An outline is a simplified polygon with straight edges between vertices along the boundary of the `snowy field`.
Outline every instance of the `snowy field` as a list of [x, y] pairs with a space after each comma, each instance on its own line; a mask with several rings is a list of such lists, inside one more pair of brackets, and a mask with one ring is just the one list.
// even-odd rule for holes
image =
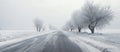
[[[117, 46], [119, 45], [120, 48], [120, 29], [108, 29], [106, 30], [100, 30], [96, 31], [97, 33], [92, 34], [89, 32], [90, 33], [86, 32], [78, 33], [79, 32], [75, 33], [77, 32], [72, 32], [78, 35], [80, 34], [80, 36], [88, 37], [96, 40], [108, 43], [113, 44]], [[70, 33], [71, 33], [71, 32], [70, 31]], [[81, 34], [82, 34], [82, 35], [81, 36]]]
[[[14, 39], [21, 38], [28, 36], [36, 35], [36, 33], [39, 33], [34, 30], [1, 30], [0, 33], [0, 42]], [[120, 30], [114, 30], [108, 29], [110, 30], [98, 30], [97, 33], [95, 33], [94, 36], [90, 36], [90, 37], [95, 38], [96, 38], [96, 37], [97, 36], [97, 38], [100, 38], [100, 39], [105, 38], [110, 40], [108, 41], [116, 41], [113, 43], [118, 42], [120, 43], [120, 39], [119, 41], [120, 35]], [[90, 34], [91, 33], [83, 32], [83, 34]], [[48, 32], [46, 31], [42, 31], [44, 32], [40, 32], [43, 33]], [[89, 37], [88, 35], [86, 36]], [[97, 35], [95, 34], [97, 34], [99, 35]], [[103, 41], [105, 41], [104, 39]]]
[[36, 30], [1, 30], [0, 33], [0, 42], [7, 41], [7, 40], [11, 40], [15, 39], [28, 37], [30, 36], [39, 35], [37, 33], [41, 34], [44, 33], [49, 32], [49, 30], [40, 32], [41, 33], [34, 31]]
[[30, 33], [35, 33], [35, 31], [27, 30], [1, 30], [0, 33], [0, 42], [13, 39], [24, 37], [29, 36], [32, 34]]
[[[115, 33], [111, 32], [113, 33], [108, 33], [108, 34], [104, 32], [105, 33], [98, 33], [92, 34], [84, 32], [83, 33], [69, 32], [68, 35], [69, 33], [68, 37], [71, 33], [72, 35], [68, 38], [70, 39], [81, 47], [83, 48], [84, 52], [102, 52], [100, 51], [105, 52], [119, 52], [120, 50], [120, 33], [116, 32], [118, 33]], [[88, 50], [85, 49], [88, 48]]]

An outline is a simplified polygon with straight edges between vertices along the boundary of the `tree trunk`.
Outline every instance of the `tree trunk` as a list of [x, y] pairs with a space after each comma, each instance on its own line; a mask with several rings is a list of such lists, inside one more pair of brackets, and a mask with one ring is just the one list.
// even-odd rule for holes
[[91, 29], [91, 33], [94, 34], [94, 29], [95, 28]]
[[38, 26], [37, 28], [36, 26], [36, 30], [39, 32]]
[[72, 28], [71, 31], [73, 30]]
[[92, 26], [89, 25], [88, 27], [90, 30], [93, 35], [94, 33], [94, 28], [96, 27]]
[[81, 28], [79, 26], [78, 28], [78, 32], [81, 32]]
[[41, 31], [40, 27], [39, 29], [39, 33]]

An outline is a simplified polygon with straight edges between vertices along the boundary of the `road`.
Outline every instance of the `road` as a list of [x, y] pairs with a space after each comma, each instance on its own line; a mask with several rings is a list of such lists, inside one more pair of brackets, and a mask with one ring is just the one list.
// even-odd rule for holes
[[28, 39], [18, 42], [8, 45], [7, 45], [0, 47], [0, 52], [105, 52], [109, 51], [105, 48], [105, 49], [100, 48], [99, 50], [99, 47], [95, 47], [94, 44], [93, 46], [91, 42], [91, 44], [86, 42], [85, 41], [86, 37], [85, 40], [82, 36], [80, 39], [76, 37], [72, 38], [73, 36], [73, 35], [65, 33], [66, 32], [60, 31], [54, 31], [56, 32], [47, 33], [49, 34], [42, 35]]

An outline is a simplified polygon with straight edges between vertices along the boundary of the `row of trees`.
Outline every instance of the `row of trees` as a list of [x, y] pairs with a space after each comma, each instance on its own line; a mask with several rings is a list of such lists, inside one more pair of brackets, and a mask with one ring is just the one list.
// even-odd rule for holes
[[81, 29], [86, 28], [87, 28], [92, 32], [90, 33], [94, 33], [96, 27], [97, 28], [102, 28], [111, 21], [112, 17], [113, 17], [112, 10], [111, 11], [110, 7], [106, 7], [98, 5], [88, 2], [86, 3], [85, 3], [81, 9], [82, 10], [78, 10], [73, 13], [72, 18], [69, 22], [66, 23], [65, 28], [67, 29], [71, 29], [71, 31], [74, 29], [78, 29], [79, 32], [81, 32]]
[[33, 19], [35, 20], [33, 21], [37, 32], [39, 32], [47, 30], [53, 30], [58, 29], [56, 27], [50, 24], [47, 24], [43, 23], [43, 21], [38, 18], [35, 18], [37, 19]]

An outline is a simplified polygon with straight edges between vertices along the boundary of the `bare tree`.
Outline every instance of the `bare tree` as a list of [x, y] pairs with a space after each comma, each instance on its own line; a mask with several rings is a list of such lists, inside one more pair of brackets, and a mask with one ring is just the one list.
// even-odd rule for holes
[[40, 32], [43, 25], [43, 23], [40, 19], [36, 18], [34, 21], [35, 26], [37, 31]]
[[95, 28], [98, 28], [103, 27], [107, 24], [109, 23], [109, 22], [112, 18], [113, 17], [112, 12], [110, 8], [111, 7], [103, 7], [99, 5], [95, 5], [89, 2], [87, 2], [83, 7], [81, 11], [83, 12], [81, 12], [84, 17], [84, 18], [88, 19], [86, 21], [88, 24], [88, 28], [90, 29], [91, 33], [94, 33]]

